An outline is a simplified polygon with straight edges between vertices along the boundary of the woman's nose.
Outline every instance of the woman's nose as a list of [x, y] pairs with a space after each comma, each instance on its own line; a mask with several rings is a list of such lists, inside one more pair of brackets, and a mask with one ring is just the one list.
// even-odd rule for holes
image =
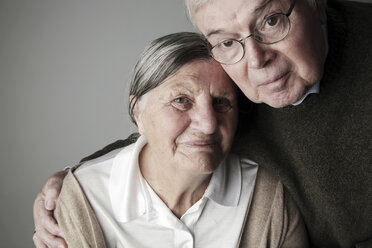
[[214, 109], [211, 103], [206, 106], [200, 106], [200, 108], [194, 110], [191, 117], [192, 120], [191, 125], [192, 128], [203, 133], [204, 134], [212, 134], [216, 132], [218, 125], [217, 114], [214, 110]]

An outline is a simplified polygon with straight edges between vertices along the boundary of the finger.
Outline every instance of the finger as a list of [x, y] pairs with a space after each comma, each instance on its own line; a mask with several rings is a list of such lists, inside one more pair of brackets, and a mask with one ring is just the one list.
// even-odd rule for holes
[[39, 193], [35, 201], [34, 206], [34, 212], [35, 228], [36, 232], [34, 235], [34, 243], [42, 247], [67, 247], [67, 245], [63, 238], [63, 236], [58, 226], [58, 225], [53, 217], [52, 211], [46, 210], [44, 207], [44, 203], [43, 194]]
[[47, 245], [42, 242], [39, 238], [35, 232], [33, 236], [33, 241], [36, 247], [37, 248], [48, 248]]
[[47, 246], [48, 247], [54, 247], [58, 248], [63, 247], [67, 248], [67, 245], [64, 239], [60, 237], [54, 235], [50, 233], [45, 229], [37, 229], [35, 234], [34, 235], [34, 236], [37, 241], [38, 239], [40, 243]]
[[56, 173], [49, 178], [44, 186], [42, 190], [42, 192], [45, 196], [45, 202], [44, 202], [46, 210], [54, 210], [56, 206], [56, 201], [60, 193], [64, 177], [66, 176], [67, 172], [68, 171], [62, 171]]
[[44, 203], [44, 196], [40, 192], [35, 200], [34, 207], [34, 216], [35, 230], [39, 230], [46, 229], [46, 230], [53, 235], [60, 236], [64, 236], [62, 235], [61, 234], [61, 230], [60, 230], [56, 221], [53, 216], [53, 212], [46, 209], [45, 210]]

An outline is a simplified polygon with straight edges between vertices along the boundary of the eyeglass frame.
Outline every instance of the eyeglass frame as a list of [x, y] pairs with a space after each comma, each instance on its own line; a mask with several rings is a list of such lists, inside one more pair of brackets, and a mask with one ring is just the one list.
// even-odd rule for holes
[[[289, 27], [286, 35], [277, 41], [273, 42], [263, 42], [257, 39], [255, 34], [254, 33], [254, 32], [247, 36], [238, 40], [234, 39], [228, 39], [218, 43], [218, 44], [209, 47], [210, 56], [219, 63], [222, 64], [228, 65], [232, 65], [237, 63], [243, 59], [245, 54], [245, 45], [244, 41], [249, 38], [251, 37], [256, 41], [259, 43], [269, 45], [277, 43], [281, 41], [285, 38], [286, 38], [290, 31], [291, 27], [291, 23], [289, 17], [292, 13], [296, 2], [296, 0], [293, 0], [286, 14], [278, 12], [271, 15], [269, 17], [280, 14], [280, 15], [284, 15], [288, 19]], [[243, 50], [243, 53], [241, 58], [235, 62], [231, 63], [224, 63], [219, 61], [214, 57], [212, 52], [213, 48], [214, 48], [219, 45], [223, 42], [225, 42], [226, 41], [234, 41], [238, 42], [241, 46]]]

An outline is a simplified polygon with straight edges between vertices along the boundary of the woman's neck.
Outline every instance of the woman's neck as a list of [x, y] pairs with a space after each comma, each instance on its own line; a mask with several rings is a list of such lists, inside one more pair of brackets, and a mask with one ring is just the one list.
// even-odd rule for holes
[[173, 213], [179, 218], [194, 204], [200, 199], [201, 199], [205, 191], [209, 184], [212, 174], [200, 174], [190, 173], [186, 171], [180, 171], [178, 167], [165, 162], [159, 163], [159, 159], [151, 153], [151, 152], [147, 144], [142, 150], [139, 157], [139, 164], [142, 175], [154, 191]]

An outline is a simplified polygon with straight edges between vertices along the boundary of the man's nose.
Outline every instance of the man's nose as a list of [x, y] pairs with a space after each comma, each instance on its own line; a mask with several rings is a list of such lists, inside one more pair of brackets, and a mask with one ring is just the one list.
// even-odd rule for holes
[[254, 69], [260, 69], [266, 66], [269, 61], [271, 60], [270, 53], [267, 48], [267, 45], [259, 43], [253, 37], [249, 37], [251, 38], [245, 40], [244, 44], [245, 48], [245, 54], [243, 59], [247, 59], [248, 67]]
[[194, 110], [191, 117], [192, 118], [191, 127], [192, 128], [203, 133], [204, 134], [212, 134], [216, 132], [218, 124], [217, 115], [212, 105], [213, 104], [206, 104], [208, 105], [201, 106], [197, 109]]

